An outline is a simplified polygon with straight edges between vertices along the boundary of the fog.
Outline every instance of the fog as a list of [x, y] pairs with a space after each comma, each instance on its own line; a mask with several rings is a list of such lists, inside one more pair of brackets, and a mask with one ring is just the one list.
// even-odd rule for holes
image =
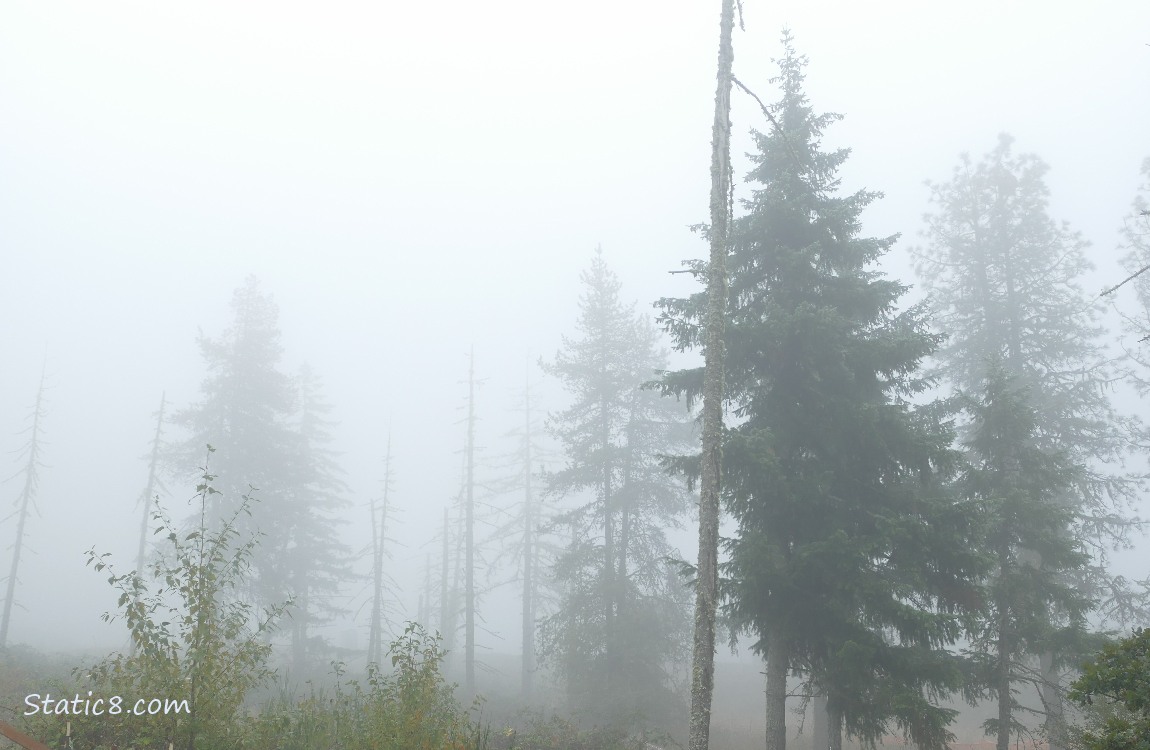
[[[48, 651], [103, 651], [125, 647], [126, 633], [98, 616], [115, 608], [116, 593], [84, 561], [92, 546], [132, 565], [147, 455], [161, 393], [177, 409], [195, 402], [206, 373], [196, 336], [219, 337], [230, 324], [232, 292], [252, 273], [279, 307], [285, 373], [309, 363], [333, 406], [335, 444], [354, 505], [341, 532], [357, 553], [371, 544], [367, 502], [380, 496], [388, 439], [392, 445], [391, 628], [416, 615], [427, 554], [437, 555], [442, 511], [459, 493], [469, 349], [475, 351], [478, 474], [490, 483], [522, 417], [516, 410], [527, 372], [541, 413], [562, 409], [570, 398], [537, 365], [552, 360], [578, 317], [579, 277], [599, 248], [622, 283], [622, 298], [646, 311], [657, 297], [694, 294], [699, 284], [688, 274], [668, 274], [708, 248], [688, 226], [707, 221], [718, 4], [674, 2], [496, 3], [208, 2], [194, 4], [9, 2], [0, 13], [0, 476], [15, 476], [42, 370], [45, 374], [44, 467], [21, 568], [10, 641]], [[929, 206], [925, 180], [948, 180], [961, 153], [984, 154], [1002, 131], [1050, 164], [1051, 215], [1084, 233], [1096, 268], [1086, 287], [1099, 291], [1122, 280], [1120, 230], [1139, 185], [1139, 165], [1150, 153], [1150, 4], [1130, 1], [1074, 9], [1046, 3], [744, 3], [744, 26], [735, 33], [735, 75], [768, 103], [784, 26], [810, 61], [805, 89], [816, 111], [842, 112], [825, 145], [853, 149], [842, 171], [843, 188], [885, 192], [864, 215], [863, 236], [903, 235], [883, 269], [899, 281], [917, 283], [909, 258]], [[481, 597], [480, 659], [518, 653], [519, 602], [506, 586]], [[341, 648], [364, 649], [367, 636], [368, 556], [361, 556], [345, 592], [349, 616], [316, 632]], [[733, 113], [735, 194], [746, 198], [751, 128], [767, 130], [756, 102], [735, 90]], [[8, 515], [22, 479], [0, 484], [0, 575], [6, 574], [15, 525]], [[687, 514], [670, 538], [685, 560], [694, 560], [694, 518]], [[1145, 577], [1148, 542], [1118, 558], [1132, 577]], [[180, 514], [195, 488], [169, 484], [164, 502]], [[1147, 417], [1142, 401], [1120, 388], [1118, 410]], [[508, 571], [483, 570], [481, 589], [509, 577]], [[742, 645], [741, 658], [753, 675], [761, 661]], [[675, 366], [698, 364], [697, 354], [674, 354]]]

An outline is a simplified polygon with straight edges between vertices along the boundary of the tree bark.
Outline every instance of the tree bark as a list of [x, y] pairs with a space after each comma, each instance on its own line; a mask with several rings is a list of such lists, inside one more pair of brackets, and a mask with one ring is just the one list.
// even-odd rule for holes
[[474, 577], [474, 431], [475, 416], [474, 401], [474, 347], [470, 350], [469, 363], [468, 425], [467, 434], [467, 480], [465, 512], [466, 516], [465, 529], [466, 538], [465, 559], [465, 681], [467, 694], [474, 697], [476, 691], [475, 674], [475, 621], [476, 597]]
[[785, 636], [777, 630], [767, 634], [766, 677], [766, 750], [786, 750], [786, 713], [787, 679], [789, 663], [789, 645]]
[[828, 699], [827, 706], [828, 750], [842, 750], [843, 744], [843, 718], [841, 709], [832, 701]]
[[734, 0], [722, 0], [717, 78], [713, 125], [710, 204], [710, 257], [707, 274], [707, 306], [704, 364], [702, 458], [700, 499], [699, 543], [693, 644], [689, 750], [708, 749], [714, 674], [715, 622], [718, 592], [718, 572], [717, 568], [722, 424], [724, 340], [727, 299], [726, 263], [730, 188], [730, 96], [732, 87]]
[[829, 721], [827, 699], [825, 695], [818, 695], [811, 698], [812, 714], [812, 744], [813, 750], [829, 750]]
[[1065, 750], [1066, 737], [1060, 678], [1057, 670], [1054, 666], [1053, 654], [1049, 651], [1044, 651], [1040, 657], [1040, 665], [1042, 674], [1041, 697], [1046, 715], [1045, 727], [1048, 743], [1048, 750]]
[[533, 536], [534, 511], [532, 494], [531, 471], [532, 453], [530, 382], [525, 384], [524, 479], [524, 527], [523, 552], [522, 627], [521, 696], [526, 703], [531, 701], [533, 689], [535, 620], [533, 595], [534, 591], [533, 569], [535, 544]]

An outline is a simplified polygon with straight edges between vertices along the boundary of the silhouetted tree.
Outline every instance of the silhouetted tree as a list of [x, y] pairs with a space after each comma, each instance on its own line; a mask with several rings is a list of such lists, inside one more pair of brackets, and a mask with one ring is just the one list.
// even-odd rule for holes
[[[1068, 544], [1080, 539], [1087, 544], [1088, 557], [1067, 568], [1051, 567], [1050, 571], [1076, 583], [1082, 593], [1118, 609], [1131, 600], [1121, 581], [1106, 570], [1108, 548], [1124, 538], [1127, 526], [1123, 518], [1125, 502], [1132, 498], [1133, 482], [1112, 468], [1123, 460], [1131, 425], [1112, 410], [1106, 388], [1119, 377], [1100, 341], [1099, 309], [1080, 289], [1080, 280], [1090, 267], [1083, 238], [1048, 215], [1047, 167], [1034, 155], [1013, 155], [1011, 137], [1002, 135], [996, 147], [976, 164], [965, 155], [950, 181], [931, 185], [935, 212], [927, 217], [926, 248], [918, 251], [918, 269], [929, 289], [938, 327], [947, 337], [938, 354], [939, 370], [951, 387], [974, 401], [990, 392], [991, 374], [999, 367], [1015, 389], [1028, 394], [1026, 404], [1034, 416], [1032, 439], [1036, 448], [1051, 456], [1060, 455], [1075, 470], [1062, 474], [1063, 488], [1046, 494], [1050, 516], [1066, 520], [1062, 530]], [[1031, 639], [1029, 656], [1038, 661], [1041, 678], [1032, 680], [1041, 691], [1047, 733], [1055, 749], [1062, 745], [1061, 671], [1078, 661], [1073, 643], [1052, 637], [1045, 642]], [[1050, 634], [1062, 633], [1073, 624], [1073, 613], [1051, 600], [1045, 617]], [[1034, 564], [1049, 567], [1057, 563], [1034, 558]]]
[[683, 586], [667, 576], [665, 526], [686, 508], [686, 491], [659, 466], [659, 456], [682, 447], [691, 432], [685, 411], [641, 386], [666, 365], [653, 326], [619, 301], [619, 283], [598, 251], [589, 270], [582, 275], [585, 292], [580, 301], [579, 338], [566, 338], [554, 361], [543, 365], [545, 372], [560, 379], [574, 400], [567, 409], [548, 418], [548, 429], [564, 449], [565, 466], [549, 475], [547, 493], [554, 498], [590, 491], [595, 499], [560, 516], [556, 523], [571, 530], [573, 543], [557, 560], [553, 573], [561, 592], [558, 610], [546, 619], [544, 649], [566, 682], [573, 706], [614, 722], [634, 718], [634, 713], [655, 711], [668, 682], [665, 671], [686, 635], [680, 632]]
[[21, 472], [24, 478], [23, 487], [15, 503], [16, 531], [12, 549], [12, 560], [8, 573], [3, 613], [0, 619], [0, 652], [6, 648], [9, 633], [22, 553], [27, 543], [26, 526], [29, 514], [35, 508], [39, 484], [39, 470], [44, 467], [41, 463], [43, 420], [45, 416], [44, 394], [45, 390], [45, 372], [42, 371], [35, 404], [31, 414], [30, 436], [18, 454], [24, 459], [24, 466]]
[[278, 309], [271, 297], [262, 292], [255, 277], [249, 277], [232, 297], [233, 323], [218, 340], [200, 336], [199, 343], [209, 374], [201, 386], [201, 401], [175, 414], [172, 421], [186, 428], [191, 436], [171, 450], [171, 462], [177, 471], [191, 473], [206, 443], [214, 447], [217, 493], [209, 498], [209, 520], [214, 523], [235, 513], [234, 504], [255, 486], [258, 502], [239, 521], [242, 536], [263, 535], [263, 541], [253, 559], [250, 595], [267, 604], [291, 599], [293, 656], [298, 668], [306, 657], [307, 628], [313, 622], [338, 612], [331, 597], [349, 573], [347, 549], [338, 538], [334, 513], [346, 505], [346, 491], [336, 459], [330, 448], [329, 406], [321, 398], [318, 380], [305, 367], [297, 379], [280, 371], [281, 352]]

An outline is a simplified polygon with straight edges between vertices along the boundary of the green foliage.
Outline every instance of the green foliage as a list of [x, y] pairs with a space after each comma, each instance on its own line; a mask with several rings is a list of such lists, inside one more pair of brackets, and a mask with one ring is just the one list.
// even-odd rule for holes
[[340, 612], [335, 600], [339, 584], [350, 575], [349, 550], [339, 538], [333, 513], [346, 506], [346, 488], [330, 444], [329, 406], [324, 401], [319, 379], [305, 368], [296, 379], [281, 371], [282, 350], [278, 308], [271, 296], [262, 291], [255, 277], [249, 277], [232, 298], [233, 324], [216, 339], [201, 336], [198, 342], [208, 374], [201, 385], [202, 400], [175, 414], [172, 420], [188, 430], [189, 436], [168, 458], [178, 474], [191, 471], [205, 442], [218, 448], [214, 466], [220, 493], [209, 500], [208, 517], [214, 522], [232, 516], [240, 497], [252, 486], [259, 488], [262, 503], [237, 516], [237, 530], [249, 536], [259, 530], [264, 540], [251, 558], [250, 589], [264, 605], [293, 600], [290, 635], [297, 672], [307, 665], [308, 627]]
[[1150, 629], [1138, 628], [1130, 637], [1106, 646], [1094, 660], [1084, 665], [1082, 674], [1071, 686], [1070, 697], [1081, 705], [1092, 709], [1095, 720], [1089, 728], [1083, 732], [1080, 743], [1087, 750], [1150, 750]]
[[[154, 513], [162, 551], [152, 565], [150, 582], [140, 570], [118, 575], [107, 555], [88, 550], [88, 563], [96, 571], [107, 575], [107, 583], [119, 591], [119, 614], [105, 613], [104, 621], [123, 620], [130, 631], [133, 648], [130, 654], [117, 653], [90, 667], [74, 670], [80, 696], [89, 695], [91, 701], [121, 696], [126, 709], [117, 715], [70, 715], [74, 735], [91, 747], [116, 745], [166, 746], [168, 742], [187, 749], [225, 747], [234, 744], [245, 695], [272, 675], [266, 664], [271, 651], [266, 637], [283, 608], [273, 608], [257, 620], [252, 607], [242, 601], [256, 537], [241, 538], [238, 520], [247, 514], [253, 498], [245, 496], [230, 518], [211, 525], [207, 512], [212, 498], [220, 493], [211, 485], [215, 478], [205, 467], [196, 493], [199, 504], [198, 523], [190, 529], [177, 527], [161, 508]], [[137, 699], [186, 701], [184, 709], [140, 717], [127, 710]], [[43, 730], [62, 717], [39, 717]]]
[[[350, 750], [477, 750], [488, 747], [488, 731], [476, 720], [477, 704], [468, 711], [459, 706], [454, 697], [453, 686], [446, 683], [441, 671], [444, 655], [438, 636], [432, 637], [419, 624], [409, 623], [404, 632], [389, 648], [390, 672], [371, 664], [365, 686], [355, 682], [337, 685], [333, 694], [316, 693], [302, 701], [282, 701], [266, 709], [248, 725], [242, 742], [235, 745], [244, 750], [309, 750], [332, 747]], [[337, 664], [336, 677], [342, 677], [342, 668]]]
[[541, 655], [565, 683], [569, 709], [597, 721], [624, 724], [660, 720], [679, 707], [671, 686], [671, 669], [685, 658], [689, 631], [687, 591], [671, 572], [667, 560], [673, 554], [664, 531], [687, 506], [685, 488], [662, 468], [661, 455], [681, 449], [691, 432], [687, 411], [642, 386], [666, 365], [653, 325], [619, 300], [620, 283], [598, 252], [584, 275], [577, 338], [565, 337], [553, 363], [543, 365], [545, 372], [560, 379], [573, 401], [569, 408], [548, 418], [548, 429], [564, 448], [565, 465], [546, 477], [550, 497], [583, 496], [587, 499], [557, 518], [552, 525], [570, 532], [570, 546], [558, 556], [553, 571], [560, 605], [541, 625]]
[[[919, 369], [940, 341], [928, 331], [921, 307], [898, 308], [906, 286], [883, 276], [875, 266], [897, 237], [860, 237], [863, 210], [880, 195], [868, 190], [842, 196], [837, 173], [850, 151], [822, 149], [823, 131], [842, 116], [815, 113], [803, 92], [806, 58], [796, 53], [787, 34], [777, 79], [783, 94], [774, 109], [779, 128], [755, 135], [758, 147], [749, 180], [756, 188], [732, 228], [726, 352], [726, 391], [735, 419], [725, 435], [723, 453], [724, 499], [739, 528], [729, 545], [726, 617], [756, 638], [753, 648], [766, 657], [770, 641], [788, 669], [812, 680], [843, 719], [845, 730], [867, 742], [877, 741], [896, 724], [923, 747], [941, 747], [952, 713], [933, 705], [937, 698], [961, 687], [960, 666], [946, 649], [960, 636], [960, 612], [977, 604], [969, 599], [980, 562], [970, 548], [971, 518], [944, 487], [956, 464], [950, 427], [939, 406], [917, 407], [910, 400], [929, 386]], [[700, 347], [706, 299], [701, 292], [689, 298], [660, 300], [661, 321], [681, 350]], [[697, 370], [664, 378], [665, 391], [689, 397], [699, 386]]]

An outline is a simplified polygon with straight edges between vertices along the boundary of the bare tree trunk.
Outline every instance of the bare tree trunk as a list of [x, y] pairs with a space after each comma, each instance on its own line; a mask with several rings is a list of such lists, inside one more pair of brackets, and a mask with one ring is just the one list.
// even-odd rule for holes
[[525, 703], [531, 701], [533, 689], [535, 619], [534, 615], [533, 566], [535, 554], [533, 504], [531, 476], [532, 448], [531, 424], [530, 383], [525, 384], [524, 479], [524, 525], [523, 558], [522, 622], [521, 696]]
[[143, 575], [147, 545], [147, 541], [150, 536], [148, 529], [152, 514], [152, 504], [154, 497], [160, 453], [161, 441], [166, 402], [166, 393], [162, 395], [152, 447], [147, 484], [143, 494], [142, 501], [143, 508], [138, 549], [136, 570], [138, 575]]
[[[1009, 742], [1012, 719], [1011, 670], [1011, 656], [1008, 607], [1005, 596], [999, 595], [997, 603], [997, 630], [995, 674], [995, 687], [997, 692], [998, 720], [996, 743], [996, 750], [1009, 750]], [[1006, 550], [999, 550], [1000, 560], [1005, 560]]]
[[442, 561], [440, 583], [440, 602], [439, 623], [440, 635], [446, 647], [447, 634], [449, 627], [449, 570], [450, 563], [449, 554], [449, 510], [445, 506], [443, 514], [442, 549]]
[[708, 307], [707, 311], [703, 395], [702, 465], [696, 599], [694, 621], [689, 746], [690, 750], [708, 750], [714, 675], [715, 621], [718, 592], [718, 536], [720, 493], [724, 341], [727, 294], [726, 264], [730, 185], [730, 93], [732, 88], [734, 0], [722, 0], [717, 78], [713, 126], [710, 205], [710, 256], [707, 275]]
[[789, 645], [785, 636], [780, 631], [772, 631], [767, 634], [766, 677], [766, 750], [786, 750], [786, 711], [787, 679], [789, 663]]
[[615, 583], [616, 547], [615, 541], [613, 484], [612, 479], [610, 412], [606, 397], [602, 398], [600, 404], [601, 433], [603, 457], [603, 473], [601, 485], [604, 531], [604, 556], [602, 569], [604, 600], [604, 626], [606, 661], [606, 690], [610, 696], [615, 686], [615, 674], [619, 660], [616, 650], [617, 641], [616, 637], [615, 604], [617, 596]]
[[811, 699], [812, 721], [812, 750], [829, 750], [829, 721], [827, 699], [825, 695], [816, 695]]
[[[371, 500], [370, 507], [372, 518], [373, 560], [373, 585], [372, 608], [368, 655], [368, 663], [380, 663], [383, 657], [382, 646], [383, 576], [383, 564], [385, 552], [386, 527], [391, 479], [390, 461], [391, 451], [391, 439], [389, 434], [385, 461], [382, 506], [377, 519], [375, 500]], [[302, 615], [306, 618], [307, 614], [305, 610]]]
[[474, 372], [474, 350], [472, 346], [469, 358], [469, 386], [468, 409], [467, 450], [467, 481], [465, 515], [466, 553], [465, 566], [465, 670], [466, 690], [469, 695], [474, 695], [476, 690], [475, 675], [475, 618], [476, 598], [474, 576], [474, 428], [475, 419], [474, 398], [475, 383]]
[[43, 370], [32, 417], [33, 421], [31, 435], [26, 445], [27, 462], [24, 471], [24, 486], [17, 502], [18, 510], [18, 519], [11, 566], [9, 571], [2, 618], [0, 618], [0, 653], [6, 648], [21, 556], [25, 541], [26, 521], [30, 511], [34, 506], [38, 488], [41, 421], [44, 415], [43, 398], [45, 383], [45, 373]]

